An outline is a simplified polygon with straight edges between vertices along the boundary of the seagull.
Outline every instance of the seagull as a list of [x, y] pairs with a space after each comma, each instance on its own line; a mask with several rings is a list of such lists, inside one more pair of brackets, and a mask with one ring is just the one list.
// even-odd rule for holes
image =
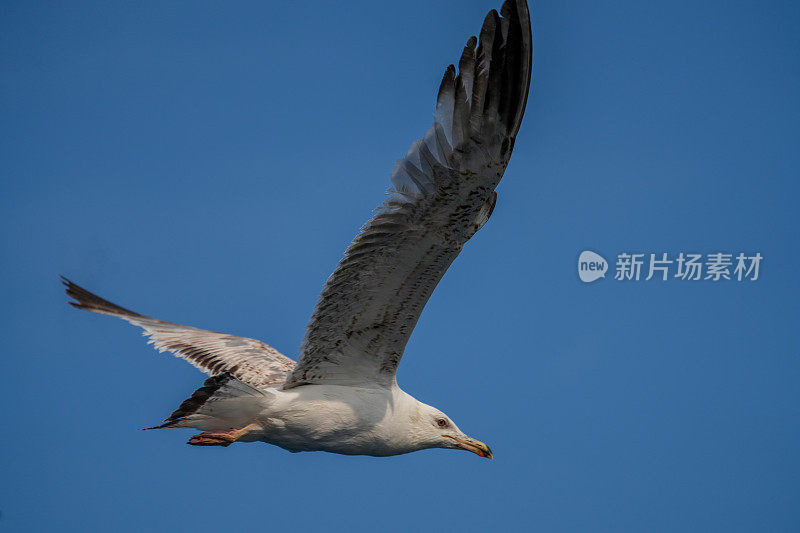
[[227, 446], [235, 442], [267, 442], [292, 452], [321, 451], [350, 455], [391, 456], [431, 448], [461, 449], [492, 459], [489, 446], [467, 435], [442, 411], [418, 400], [398, 387], [395, 374], [407, 343], [425, 305], [442, 276], [470, 238], [489, 220], [497, 201], [496, 188], [507, 167], [523, 117], [531, 80], [532, 41], [529, 11], [525, 0], [506, 0], [501, 9], [488, 12], [478, 37], [469, 37], [457, 65], [447, 66], [438, 92], [433, 125], [393, 167], [389, 195], [351, 243], [325, 285], [315, 307], [296, 362], [262, 342], [163, 321], [128, 310], [98, 296], [62, 277], [72, 307], [118, 317], [140, 328], [159, 352], [169, 351], [211, 376], [160, 425], [144, 429], [191, 428], [202, 431], [187, 442], [199, 446]]

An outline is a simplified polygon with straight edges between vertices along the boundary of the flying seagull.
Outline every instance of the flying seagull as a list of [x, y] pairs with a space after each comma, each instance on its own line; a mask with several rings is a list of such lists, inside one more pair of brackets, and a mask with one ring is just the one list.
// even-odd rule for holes
[[469, 37], [457, 66], [448, 65], [438, 92], [434, 124], [393, 167], [389, 196], [355, 238], [324, 287], [312, 315], [297, 363], [260, 341], [184, 326], [141, 315], [101, 298], [64, 278], [71, 304], [77, 308], [118, 317], [142, 328], [157, 350], [171, 352], [211, 376], [160, 425], [145, 429], [194, 428], [203, 431], [190, 439], [188, 444], [227, 446], [234, 442], [265, 441], [293, 452], [322, 451], [352, 455], [390, 456], [430, 448], [463, 449], [492, 459], [489, 446], [464, 434], [446, 414], [404, 392], [396, 382], [396, 371], [406, 345], [423, 308], [437, 284], [465, 244], [488, 220], [498, 199], [495, 190], [507, 166], [524, 113], [531, 78], [532, 44], [529, 12], [525, 0], [507, 0], [499, 13], [494, 9], [486, 15], [479, 37]]

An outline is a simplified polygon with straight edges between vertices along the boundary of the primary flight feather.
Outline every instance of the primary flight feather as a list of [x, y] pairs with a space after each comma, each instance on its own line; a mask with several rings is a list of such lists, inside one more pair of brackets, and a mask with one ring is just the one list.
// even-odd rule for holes
[[159, 351], [171, 351], [212, 377], [160, 425], [147, 429], [194, 428], [204, 431], [190, 439], [189, 444], [226, 446], [234, 442], [264, 441], [292, 451], [316, 451], [387, 456], [433, 447], [463, 449], [491, 458], [489, 446], [465, 435], [442, 411], [421, 402], [399, 388], [394, 376], [406, 345], [423, 308], [437, 284], [465, 244], [489, 219], [497, 200], [495, 190], [506, 169], [524, 113], [531, 78], [532, 44], [529, 12], [525, 0], [506, 1], [499, 12], [489, 11], [478, 37], [469, 37], [457, 66], [448, 66], [437, 94], [435, 121], [423, 138], [413, 143], [405, 157], [397, 162], [392, 173], [390, 195], [361, 230], [326, 283], [315, 308], [296, 363], [260, 341], [178, 325], [141, 315], [112, 303], [64, 279], [73, 307], [120, 317], [140, 327]]

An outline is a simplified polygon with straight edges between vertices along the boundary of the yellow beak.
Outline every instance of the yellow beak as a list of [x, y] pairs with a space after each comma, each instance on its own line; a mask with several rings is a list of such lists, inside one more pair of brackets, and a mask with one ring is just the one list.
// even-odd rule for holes
[[493, 459], [493, 454], [489, 446], [482, 442], [469, 437], [461, 438], [444, 435], [443, 436], [454, 439], [459, 447], [483, 457], [490, 459]]

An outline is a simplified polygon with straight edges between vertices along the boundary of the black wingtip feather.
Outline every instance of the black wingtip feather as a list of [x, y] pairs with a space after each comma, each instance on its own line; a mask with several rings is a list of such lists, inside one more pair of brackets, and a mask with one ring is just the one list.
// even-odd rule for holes
[[[514, 138], [519, 130], [527, 101], [530, 84], [532, 60], [532, 45], [530, 19], [527, 3], [523, 0], [507, 0], [501, 8], [500, 13], [492, 9], [487, 15], [480, 33], [476, 71], [482, 74], [481, 69], [487, 69], [485, 85], [476, 83], [475, 90], [484, 94], [477, 94], [473, 99], [474, 104], [483, 105], [478, 109], [473, 109], [473, 118], [476, 124], [480, 122], [484, 134], [490, 134], [496, 130], [497, 126], [502, 125], [503, 134], [510, 138]], [[501, 124], [495, 124], [493, 117], [497, 117]]]
[[532, 36], [532, 29], [529, 8], [526, 0], [507, 0], [501, 10], [509, 13], [509, 17], [514, 20], [513, 26], [520, 31], [519, 53], [516, 64], [517, 74], [517, 86], [521, 92], [516, 110], [509, 122], [511, 128], [510, 135], [513, 139], [519, 131], [528, 100], [532, 74], [533, 45]]
[[67, 302], [74, 307], [80, 309], [107, 314], [120, 315], [135, 317], [142, 317], [144, 316], [115, 304], [96, 295], [76, 284], [62, 275], [60, 276], [62, 284], [66, 287], [65, 291], [67, 295], [75, 300]]
[[437, 95], [437, 112], [440, 104], [445, 96], [445, 93], [451, 90], [455, 92], [455, 85], [454, 87], [456, 69], [454, 65], [450, 64], [446, 69], [441, 82]]
[[490, 48], [489, 49], [490, 57], [488, 79], [484, 101], [484, 115], [491, 119], [483, 125], [489, 130], [493, 131], [495, 126], [491, 118], [497, 116], [503, 91], [503, 77], [505, 58], [504, 41], [502, 29], [502, 23], [496, 10], [492, 10], [490, 19], [491, 21], [490, 32], [487, 36], [487, 40], [491, 38]]
[[500, 11], [502, 17], [507, 18], [513, 18], [517, 12], [517, 8], [515, 0], [506, 0], [503, 4]]
[[[454, 148], [468, 138], [489, 138], [496, 135], [507, 138], [503, 142], [503, 157], [508, 156], [515, 137], [519, 130], [527, 101], [531, 77], [532, 47], [529, 11], [525, 0], [506, 0], [499, 11], [492, 9], [487, 13], [478, 36], [471, 36], [463, 50], [458, 65], [458, 73], [453, 65], [448, 66], [442, 79], [437, 96], [437, 113], [447, 112], [452, 113], [450, 125], [453, 129]], [[453, 103], [452, 109], [443, 108], [442, 103], [449, 101]]]
[[475, 53], [476, 38], [473, 35], [468, 41], [463, 50], [462, 55], [459, 61], [459, 72], [462, 76], [466, 73], [470, 77], [474, 75]]

